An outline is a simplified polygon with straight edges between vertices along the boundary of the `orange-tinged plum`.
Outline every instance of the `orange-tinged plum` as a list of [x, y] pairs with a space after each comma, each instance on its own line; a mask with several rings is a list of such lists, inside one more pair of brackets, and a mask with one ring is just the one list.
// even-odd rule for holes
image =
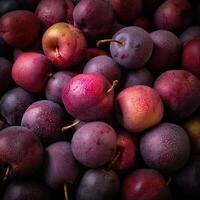
[[196, 115], [198, 116], [189, 117], [191, 118], [187, 119], [184, 125], [184, 127], [188, 134], [191, 142], [191, 147], [193, 151], [193, 153], [198, 154], [200, 153], [200, 116]]
[[161, 97], [167, 109], [165, 110], [175, 119], [180, 118], [184, 118], [188, 116], [194, 112], [200, 105], [200, 92], [199, 94], [200, 86], [200, 80], [190, 72], [183, 70], [168, 70], [161, 74], [156, 80], [154, 84], [154, 87]]
[[0, 20], [0, 33], [5, 41], [12, 46], [16, 48], [24, 48], [29, 46], [34, 43], [37, 39], [40, 27], [40, 25], [39, 21], [35, 15], [32, 12], [24, 10], [19, 10], [15, 11], [11, 11], [2, 16]]
[[61, 69], [65, 69], [75, 65], [81, 62], [86, 55], [87, 51], [87, 43], [85, 38], [81, 31], [73, 26], [67, 23], [61, 22], [54, 24], [47, 29], [43, 35], [42, 40], [43, 51], [50, 61], [54, 64], [59, 68]]
[[157, 124], [160, 122], [163, 116], [163, 104], [160, 97], [156, 91], [148, 86], [138, 85], [139, 86], [135, 86], [129, 87], [121, 91], [118, 95], [116, 99], [116, 109], [117, 113], [118, 121], [124, 128], [133, 133], [140, 132]]

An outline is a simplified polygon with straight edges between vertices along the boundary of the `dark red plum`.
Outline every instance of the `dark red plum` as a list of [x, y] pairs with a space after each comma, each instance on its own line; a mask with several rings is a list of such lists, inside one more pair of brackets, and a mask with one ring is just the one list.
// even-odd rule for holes
[[132, 172], [131, 174], [127, 175], [123, 181], [122, 186], [122, 200], [134, 200], [132, 199], [141, 200], [171, 200], [172, 198], [171, 193], [165, 181], [163, 176], [157, 171], [152, 169], [142, 168]]
[[57, 189], [61, 189], [63, 188], [65, 184], [73, 184], [77, 179], [80, 173], [80, 167], [73, 156], [70, 143], [63, 141], [59, 142], [57, 142], [50, 145], [46, 148], [46, 154], [44, 164], [44, 178], [47, 185], [52, 188]]
[[3, 129], [0, 133], [0, 166], [4, 166], [5, 168], [10, 167], [9, 172], [6, 178], [20, 178], [25, 177], [32, 174], [33, 173], [40, 167], [43, 161], [43, 154], [44, 150], [42, 145], [38, 137], [31, 130], [24, 127], [18, 126], [10, 126], [10, 127]]
[[62, 104], [62, 100], [61, 95], [62, 97], [62, 91], [64, 86], [70, 79], [76, 75], [77, 74], [72, 72], [66, 71], [58, 71], [51, 77], [49, 79], [47, 83], [45, 92], [46, 96], [47, 99], [52, 101], [56, 103]]
[[58, 104], [48, 100], [41, 100], [31, 104], [25, 112], [22, 118], [21, 125], [30, 129], [39, 137], [44, 144], [46, 144], [54, 142], [60, 139], [62, 135], [61, 130], [64, 125], [65, 121], [65, 115], [63, 110], [61, 106]]
[[113, 157], [116, 151], [117, 143], [117, 137], [116, 133], [112, 127], [105, 123], [103, 122], [97, 121], [95, 122], [91, 122], [87, 123], [77, 130], [74, 134], [71, 142], [73, 155], [80, 163], [88, 167], [92, 168], [96, 168], [101, 166], [109, 162]]
[[110, 0], [110, 2], [114, 10], [117, 17], [118, 21], [124, 24], [131, 24], [137, 17], [141, 15], [142, 11], [142, 0]]
[[83, 33], [89, 37], [94, 38], [100, 38], [105, 37], [112, 27], [114, 20], [114, 13], [112, 8], [108, 1], [90, 0], [81, 0], [76, 6], [74, 9], [73, 14], [74, 23], [75, 27], [76, 27], [83, 31]]
[[147, 62], [151, 55], [153, 48], [153, 42], [148, 33], [143, 29], [139, 27], [133, 26], [129, 26], [131, 27], [126, 27], [121, 29], [113, 36], [112, 40], [115, 42], [111, 42], [110, 47], [110, 51], [114, 61], [121, 65], [122, 67], [132, 69], [138, 69], [144, 66], [145, 63]]
[[112, 167], [116, 170], [122, 172], [124, 172], [131, 169], [136, 165], [138, 156], [138, 149], [136, 139], [129, 133], [125, 131], [119, 131], [117, 137], [117, 150], [116, 157], [118, 153], [119, 155], [120, 156], [116, 160], [110, 161], [113, 162], [113, 166]]
[[0, 57], [0, 94], [1, 94], [7, 90], [11, 85], [12, 81], [11, 70], [11, 63], [6, 59], [2, 57]]
[[158, 92], [162, 99], [166, 107], [166, 111], [175, 119], [180, 118], [184, 118], [192, 114], [200, 105], [200, 95], [199, 91], [200, 87], [200, 80], [190, 72], [183, 70], [168, 70], [161, 74], [156, 80], [154, 84], [154, 89]]
[[200, 193], [199, 189], [200, 185], [199, 179], [200, 177], [199, 169], [200, 167], [200, 156], [193, 156], [189, 162], [188, 161], [187, 165], [174, 175], [172, 179], [172, 183], [176, 192], [180, 193], [187, 197], [187, 199], [199, 199]]
[[91, 73], [100, 74], [104, 76], [112, 84], [113, 81], [116, 80], [120, 80], [121, 76], [121, 71], [120, 66], [116, 63], [115, 63], [111, 57], [102, 55], [103, 56], [97, 56], [88, 61], [85, 66], [83, 70], [83, 73]]
[[110, 199], [114, 200], [117, 199], [119, 193], [120, 185], [119, 179], [117, 175], [114, 171], [110, 170], [102, 169], [89, 169], [91, 170], [87, 170], [80, 181], [79, 185], [76, 191], [76, 194], [75, 199], [78, 200], [106, 200]]
[[134, 26], [138, 26], [149, 32], [150, 32], [150, 31], [152, 28], [151, 22], [150, 21], [147, 17], [143, 16], [141, 16], [137, 18], [134, 22]]
[[35, 180], [31, 180], [27, 179], [28, 180], [16, 180], [11, 182], [7, 187], [3, 196], [2, 200], [42, 200], [50, 200], [52, 199], [51, 194], [52, 196], [52, 193], [49, 188], [44, 185], [44, 184], [40, 182]]
[[112, 110], [113, 104], [113, 100], [114, 92], [110, 90], [112, 86], [111, 85], [107, 79], [103, 76], [99, 74], [79, 74], [71, 79], [68, 83], [64, 86], [62, 96], [62, 100], [66, 109], [70, 115], [71, 114], [74, 118], [84, 121], [92, 121], [101, 119], [106, 117], [111, 110]]
[[194, 39], [185, 44], [185, 45], [182, 52], [182, 65], [184, 69], [189, 71], [199, 78], [200, 78], [200, 37], [195, 39]]
[[180, 38], [180, 41], [183, 42], [181, 43], [185, 45], [186, 43], [193, 39], [200, 38], [200, 26], [191, 26], [189, 27], [183, 32], [182, 33], [179, 38]]
[[35, 100], [32, 94], [29, 93], [23, 89], [19, 87], [17, 87], [10, 90], [3, 95], [0, 100], [0, 114], [5, 118], [7, 123], [10, 125], [19, 125], [21, 124], [21, 120], [23, 115], [26, 110], [34, 101]]
[[151, 68], [152, 72], [157, 73], [164, 71], [171, 68], [175, 65], [178, 60], [181, 53], [181, 43], [177, 36], [173, 33], [169, 31], [163, 30], [157, 30], [153, 32], [152, 31], [150, 35], [153, 41], [154, 45], [153, 51], [151, 56], [148, 62], [148, 66]]
[[[45, 28], [47, 28], [54, 24], [58, 22], [68, 22], [72, 23], [73, 22], [73, 18], [72, 15], [74, 6], [73, 5], [71, 1], [71, 0], [41, 0], [37, 6], [36, 11], [35, 9], [35, 14], [38, 18]], [[69, 5], [68, 6], [66, 2], [68, 2]], [[71, 2], [71, 5], [70, 3]]]
[[177, 33], [179, 33], [189, 26], [192, 20], [193, 12], [192, 8], [188, 0], [165, 0], [158, 8], [154, 14], [154, 23], [157, 29], [163, 29], [171, 31]]
[[32, 12], [24, 10], [19, 10], [15, 11], [11, 11], [2, 16], [0, 20], [0, 32], [3, 38], [7, 43], [16, 48], [23, 48], [27, 47], [35, 42], [38, 36], [39, 31], [40, 27], [39, 21], [35, 15]]
[[163, 123], [146, 132], [142, 137], [140, 141], [140, 150], [142, 157], [146, 164], [150, 167], [158, 170], [164, 173], [171, 173], [177, 171], [186, 164], [190, 155], [190, 141], [188, 136], [185, 130], [181, 127], [177, 125], [169, 123]]
[[142, 69], [134, 70], [130, 70], [125, 72], [124, 75], [121, 86], [124, 90], [125, 88], [137, 85], [143, 85], [152, 86], [153, 84], [153, 77], [151, 73], [148, 69], [144, 68], [140, 68]]
[[15, 61], [12, 68], [12, 77], [15, 82], [20, 86], [30, 92], [40, 92], [44, 90], [45, 88], [46, 83], [48, 79], [52, 69], [52, 65], [48, 59], [44, 55], [40, 53], [30, 52], [25, 52], [20, 55]]

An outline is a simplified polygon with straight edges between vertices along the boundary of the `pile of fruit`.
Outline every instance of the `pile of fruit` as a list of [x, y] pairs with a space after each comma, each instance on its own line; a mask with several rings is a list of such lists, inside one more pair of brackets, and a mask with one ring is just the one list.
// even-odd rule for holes
[[187, 200], [200, 199], [200, 0], [0, 0], [0, 199], [5, 200], [141, 200]]

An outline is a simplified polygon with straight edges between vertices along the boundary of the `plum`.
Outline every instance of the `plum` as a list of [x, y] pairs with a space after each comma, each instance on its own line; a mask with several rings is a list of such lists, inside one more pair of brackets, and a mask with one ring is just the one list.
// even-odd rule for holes
[[103, 75], [97, 74], [79, 74], [71, 79], [68, 83], [64, 86], [62, 94], [62, 100], [67, 111], [75, 118], [84, 121], [92, 121], [102, 119], [106, 117], [111, 110], [113, 106], [113, 98], [114, 94], [112, 87], [107, 79]]
[[179, 33], [189, 26], [192, 20], [193, 12], [192, 7], [189, 1], [187, 0], [165, 0], [155, 12], [154, 15], [154, 23], [157, 29], [163, 29], [171, 31], [175, 33]]
[[104, 56], [108, 55], [107, 52], [98, 48], [88, 48], [87, 51], [86, 60], [87, 62], [91, 59], [97, 56], [106, 55]]
[[200, 78], [200, 38], [195, 38], [197, 39], [194, 39], [185, 44], [184, 49], [183, 47], [182, 58], [182, 65], [184, 69], [189, 71], [199, 78]]
[[74, 25], [81, 30], [82, 30], [84, 34], [91, 38], [101, 38], [106, 36], [106, 35], [111, 29], [114, 22], [114, 13], [112, 8], [108, 1], [102, 0], [81, 0], [75, 7], [73, 13]]
[[[112, 160], [110, 165], [112, 165], [111, 167], [120, 172], [124, 172], [131, 169], [136, 165], [138, 156], [138, 149], [136, 140], [131, 134], [127, 132], [122, 130], [123, 131], [118, 131], [117, 140], [117, 152], [116, 156], [120, 155], [118, 156], [120, 157], [116, 157]], [[117, 160], [114, 160], [115, 159]]]
[[170, 31], [162, 30], [157, 30], [153, 32], [152, 31], [150, 35], [153, 41], [154, 45], [153, 51], [151, 56], [148, 62], [148, 65], [152, 71], [152, 72], [157, 73], [161, 72], [173, 67], [176, 63], [178, 60], [181, 53], [181, 43], [177, 36], [171, 32]]
[[116, 63], [114, 62], [112, 58], [108, 56], [103, 55], [101, 56], [97, 56], [89, 60], [84, 67], [83, 72], [84, 73], [92, 73], [101, 74], [107, 78], [111, 84], [115, 80], [120, 80], [121, 76], [121, 71], [120, 66]]
[[39, 21], [35, 15], [30, 11], [22, 10], [17, 10], [15, 11], [11, 11], [2, 16], [0, 20], [0, 33], [5, 41], [12, 46], [16, 48], [23, 48], [27, 47], [35, 42], [38, 36], [40, 25]]
[[[39, 19], [45, 28], [49, 28], [52, 25], [59, 22], [67, 22], [72, 23], [73, 19], [72, 15], [74, 6], [73, 5], [71, 1], [71, 0], [41, 0], [37, 6], [36, 11], [35, 9], [35, 14]], [[68, 2], [69, 5], [68, 6], [66, 2]], [[71, 2], [71, 5], [70, 3]]]
[[199, 189], [200, 185], [199, 179], [200, 177], [199, 169], [200, 167], [200, 157], [199, 155], [197, 156], [193, 156], [187, 164], [186, 166], [185, 166], [173, 176], [172, 183], [177, 194], [178, 193], [179, 193], [187, 197], [187, 199], [199, 199], [200, 193]]
[[73, 184], [77, 179], [80, 173], [80, 167], [73, 156], [70, 143], [63, 141], [59, 141], [61, 142], [57, 142], [50, 145], [46, 148], [46, 156], [45, 156], [43, 172], [44, 174], [44, 179], [48, 186], [54, 189], [58, 189], [61, 188], [66, 184]]
[[30, 52], [25, 52], [20, 55], [15, 61], [12, 68], [12, 77], [15, 82], [20, 86], [30, 92], [40, 92], [44, 90], [47, 81], [52, 69], [52, 65], [48, 59], [44, 55], [40, 53]]
[[195, 115], [193, 116], [188, 118], [184, 124], [184, 127], [188, 134], [190, 139], [192, 151], [193, 154], [199, 154], [200, 152], [200, 117], [199, 115]]
[[143, 29], [139, 27], [133, 26], [129, 26], [131, 27], [126, 27], [121, 29], [117, 32], [115, 34], [112, 38], [110, 46], [110, 52], [112, 56], [114, 61], [121, 65], [122, 67], [130, 69], [138, 69], [144, 66], [145, 63], [147, 62], [151, 55], [153, 48], [153, 42], [148, 33]]
[[169, 123], [161, 123], [161, 124], [146, 132], [142, 137], [140, 141], [140, 150], [142, 157], [147, 165], [152, 168], [156, 169], [164, 173], [171, 173], [177, 171], [182, 167], [185, 165], [189, 158], [190, 154], [190, 143], [189, 138], [185, 130], [181, 127], [175, 124]]
[[8, 89], [11, 85], [12, 81], [11, 70], [12, 70], [11, 67], [11, 63], [6, 59], [2, 57], [0, 57], [0, 95]]
[[191, 40], [196, 38], [200, 38], [200, 26], [190, 26], [183, 32], [182, 33], [179, 38], [180, 38], [180, 40], [184, 45]]
[[140, 132], [157, 124], [160, 122], [163, 116], [163, 104], [160, 97], [156, 91], [148, 86], [140, 85], [135, 86], [129, 87], [121, 91], [116, 98], [115, 103], [117, 118], [119, 123], [127, 130], [132, 133], [136, 133]]
[[29, 129], [25, 127], [17, 126], [11, 126], [4, 129], [0, 132], [0, 166], [4, 166], [9, 169], [9, 171], [6, 178], [20, 178], [25, 177], [32, 174], [33, 173], [40, 167], [43, 161], [43, 156], [44, 150], [42, 145], [38, 137]]
[[143, 85], [152, 86], [153, 84], [153, 77], [151, 73], [148, 69], [144, 68], [140, 68], [142, 69], [135, 70], [131, 70], [127, 71], [124, 73], [124, 77], [122, 79], [121, 87], [124, 89], [132, 86], [139, 85]]
[[1, 97], [0, 102], [0, 114], [5, 118], [7, 123], [12, 126], [21, 124], [21, 120], [23, 115], [26, 110], [34, 101], [35, 100], [32, 94], [29, 93], [23, 89], [19, 87], [15, 87], [7, 92]]
[[131, 24], [135, 19], [141, 15], [142, 11], [142, 0], [110, 0], [110, 2], [114, 10], [117, 17], [118, 21], [124, 24]]
[[117, 175], [114, 171], [100, 168], [101, 169], [90, 169], [85, 172], [80, 182], [76, 191], [75, 199], [78, 200], [107, 200], [109, 199], [116, 200], [119, 193], [120, 185], [119, 179]]
[[16, 180], [11, 182], [7, 187], [3, 196], [2, 200], [29, 200], [27, 199], [36, 200], [50, 200], [52, 199], [51, 194], [52, 194], [51, 190], [42, 183], [42, 182], [34, 180], [28, 179], [24, 180]]
[[87, 42], [82, 32], [78, 29], [71, 25], [67, 23], [61, 22], [54, 24], [48, 28], [45, 32], [42, 37], [42, 44], [43, 50], [48, 59], [60, 69], [65, 69], [74, 66], [82, 61], [86, 55], [87, 51]]
[[105, 123], [100, 121], [96, 121], [94, 122], [89, 122], [84, 125], [75, 132], [72, 139], [71, 143], [72, 147], [72, 152], [74, 156], [79, 162], [85, 166], [92, 168], [96, 168], [101, 166], [109, 162], [113, 157], [115, 153], [117, 145], [117, 138], [116, 133], [112, 127]]
[[192, 114], [200, 105], [200, 95], [199, 91], [200, 87], [200, 80], [191, 73], [187, 71], [183, 70], [168, 70], [161, 74], [156, 80], [154, 84], [154, 87], [161, 97], [167, 109], [166, 110], [171, 116], [172, 118], [176, 119], [180, 118], [184, 118]]
[[152, 169], [142, 168], [135, 171], [134, 171], [125, 177], [122, 184], [122, 200], [131, 200], [135, 199], [140, 200], [171, 200], [172, 198], [171, 193], [165, 181], [163, 176], [157, 171]]
[[60, 139], [61, 139], [61, 130], [64, 125], [65, 121], [65, 115], [63, 110], [61, 106], [58, 104], [48, 100], [39, 100], [30, 105], [26, 111], [25, 112], [22, 118], [21, 125], [30, 129], [34, 131], [34, 132], [41, 140], [44, 144], [48, 144], [50, 143], [55, 142]]
[[76, 75], [77, 74], [69, 71], [66, 71], [62, 70], [64, 71], [59, 71], [54, 74], [53, 75], [48, 81], [46, 87], [45, 91], [46, 97], [47, 99], [52, 101], [56, 103], [62, 104], [62, 100], [61, 95], [62, 97], [62, 91], [64, 86], [70, 79]]
[[134, 26], [136, 26], [140, 27], [149, 32], [151, 31], [152, 27], [150, 26], [152, 26], [150, 21], [147, 17], [143, 16], [141, 16], [137, 18], [134, 22]]

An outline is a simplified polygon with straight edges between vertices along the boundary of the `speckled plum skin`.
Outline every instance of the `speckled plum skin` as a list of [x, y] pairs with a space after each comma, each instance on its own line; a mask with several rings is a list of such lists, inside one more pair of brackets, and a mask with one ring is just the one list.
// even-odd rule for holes
[[199, 78], [200, 78], [200, 37], [195, 39], [194, 39], [190, 41], [184, 46], [182, 54], [182, 65], [184, 69], [189, 71]]
[[161, 29], [168, 30], [173, 32], [178, 33], [184, 30], [190, 24], [192, 20], [193, 12], [192, 8], [188, 0], [165, 0], [155, 12], [154, 17], [154, 23], [157, 29]]
[[65, 121], [64, 113], [62, 109], [58, 104], [48, 100], [41, 100], [31, 104], [25, 112], [22, 118], [21, 125], [26, 127], [32, 129], [34, 132], [41, 140], [44, 144], [48, 144], [56, 141], [60, 139], [62, 135], [61, 130], [64, 125], [64, 119]]
[[61, 142], [57, 142], [50, 145], [46, 148], [46, 156], [44, 162], [44, 177], [45, 181], [49, 187], [56, 189], [63, 188], [64, 184], [73, 184], [77, 179], [79, 175], [80, 171], [80, 167], [73, 156], [70, 143], [63, 141], [59, 141]]
[[113, 106], [113, 99], [114, 93], [113, 91], [108, 94], [106, 94], [107, 91], [111, 86], [107, 79], [103, 76], [99, 74], [79, 74], [71, 79], [68, 83], [64, 86], [62, 94], [62, 100], [67, 111], [75, 118], [79, 119], [83, 121], [92, 121], [102, 119], [106, 117], [111, 110]]
[[121, 71], [120, 66], [116, 63], [114, 62], [112, 58], [108, 56], [103, 55], [101, 56], [97, 56], [89, 60], [84, 67], [83, 72], [84, 73], [93, 73], [100, 74], [106, 77], [112, 85], [112, 83], [115, 80], [120, 80], [121, 76]]
[[71, 142], [73, 155], [79, 162], [88, 167], [92, 168], [96, 168], [101, 166], [105, 164], [110, 161], [113, 157], [115, 153], [117, 145], [117, 138], [116, 133], [112, 127], [105, 123], [103, 122], [98, 121], [94, 122], [91, 122], [87, 123], [80, 128], [75, 132]]
[[150, 37], [152, 38], [154, 45], [153, 51], [151, 56], [148, 62], [148, 66], [151, 68], [152, 72], [159, 73], [157, 72], [161, 72], [173, 67], [176, 63], [180, 55], [181, 51], [181, 43], [178, 37], [173, 33], [169, 31], [163, 30], [157, 30], [153, 32], [151, 32]]
[[157, 92], [153, 89], [147, 86], [140, 85], [136, 86], [129, 87], [121, 91], [116, 98], [115, 105], [117, 113], [118, 121], [123, 127], [132, 133], [135, 133], [140, 132], [155, 125], [159, 123], [163, 116], [163, 104]]
[[141, 15], [142, 11], [142, 0], [110, 0], [110, 2], [116, 14], [119, 21], [123, 23], [132, 23], [137, 17]]
[[72, 17], [73, 9], [74, 7], [72, 2], [70, 1], [72, 0], [41, 0], [37, 6], [36, 11], [35, 9], [35, 14], [38, 18], [45, 28], [47, 28], [54, 24], [62, 21], [63, 23], [64, 21], [72, 23], [73, 21], [73, 15]]
[[199, 107], [200, 103], [200, 95], [199, 91], [200, 87], [200, 80], [191, 73], [187, 71], [183, 70], [168, 70], [163, 73], [158, 77], [154, 83], [154, 89], [158, 92], [167, 108], [166, 110], [170, 113], [173, 118], [184, 118], [190, 115], [191, 114]]
[[22, 200], [29, 199], [46, 200], [52, 200], [51, 193], [51, 192], [48, 187], [47, 187], [42, 183], [38, 181], [34, 180], [29, 180], [16, 180], [11, 182], [6, 189], [2, 199], [5, 200]]
[[179, 38], [180, 38], [180, 40], [184, 45], [191, 40], [196, 38], [200, 38], [200, 26], [191, 26], [189, 27], [181, 34]]
[[112, 8], [109, 2], [108, 1], [90, 0], [81, 0], [75, 7], [73, 13], [74, 25], [81, 30], [84, 34], [88, 36], [88, 37], [97, 38], [105, 37], [107, 33], [111, 30], [114, 20], [114, 13]]
[[169, 189], [165, 181], [163, 176], [157, 171], [152, 169], [142, 168], [132, 172], [131, 174], [127, 175], [123, 181], [122, 186], [122, 200], [131, 200], [135, 199], [142, 200], [172, 200], [172, 197]]
[[53, 75], [48, 81], [46, 86], [45, 93], [47, 99], [52, 101], [56, 103], [62, 104], [62, 92], [63, 88], [68, 81], [73, 77], [77, 74], [76, 73], [68, 71], [66, 71], [62, 70], [64, 71], [59, 71], [54, 74]]
[[119, 179], [117, 175], [113, 170], [99, 169], [91, 169], [87, 171], [86, 171], [81, 180], [80, 181], [79, 187], [77, 188], [75, 200], [105, 200], [112, 199], [112, 200], [116, 199], [119, 193], [120, 185]]
[[24, 10], [17, 10], [15, 11], [11, 11], [2, 16], [0, 20], [0, 32], [3, 38], [7, 43], [16, 48], [23, 48], [27, 47], [35, 42], [38, 36], [40, 25], [39, 21], [35, 15], [32, 12]]
[[20, 55], [16, 60], [13, 65], [12, 70], [12, 77], [15, 82], [20, 86], [26, 90], [30, 92], [40, 92], [44, 90], [45, 88], [46, 83], [48, 79], [48, 75], [52, 69], [52, 65], [48, 59], [43, 54], [39, 53], [29, 52], [25, 52]]
[[190, 143], [189, 138], [185, 130], [181, 127], [175, 124], [167, 123], [163, 123], [146, 132], [146, 134], [141, 138], [140, 143], [140, 150], [142, 157], [147, 165], [152, 168], [156, 169], [164, 173], [171, 173], [176, 171], [183, 167], [184, 165], [187, 161], [190, 155]]
[[87, 51], [87, 42], [82, 32], [69, 23], [60, 22], [55, 24], [54, 24], [47, 29], [44, 33], [42, 39], [42, 45], [44, 53], [52, 63], [58, 67], [60, 69], [65, 69], [74, 66], [82, 61], [86, 55]]
[[148, 33], [143, 29], [139, 27], [133, 26], [129, 26], [131, 27], [126, 27], [121, 29], [117, 32], [114, 35], [112, 39], [116, 40], [120, 42], [120, 44], [116, 42], [111, 42], [110, 47], [110, 52], [112, 56], [114, 61], [121, 65], [122, 67], [130, 69], [138, 69], [142, 67], [147, 62], [150, 57], [152, 53], [153, 47], [153, 42]]
[[10, 90], [3, 95], [0, 100], [0, 114], [5, 118], [7, 123], [10, 125], [19, 125], [21, 124], [21, 120], [23, 115], [26, 110], [35, 100], [32, 94], [29, 93], [23, 89], [19, 87], [17, 87]]
[[3, 129], [0, 133], [0, 165], [6, 166], [8, 163], [11, 167], [11, 170], [9, 174], [9, 177], [21, 178], [30, 175], [38, 169], [41, 165], [43, 161], [43, 156], [44, 150], [42, 145], [38, 137], [34, 135], [33, 131], [30, 130], [24, 127], [18, 126], [10, 126], [10, 127]]

